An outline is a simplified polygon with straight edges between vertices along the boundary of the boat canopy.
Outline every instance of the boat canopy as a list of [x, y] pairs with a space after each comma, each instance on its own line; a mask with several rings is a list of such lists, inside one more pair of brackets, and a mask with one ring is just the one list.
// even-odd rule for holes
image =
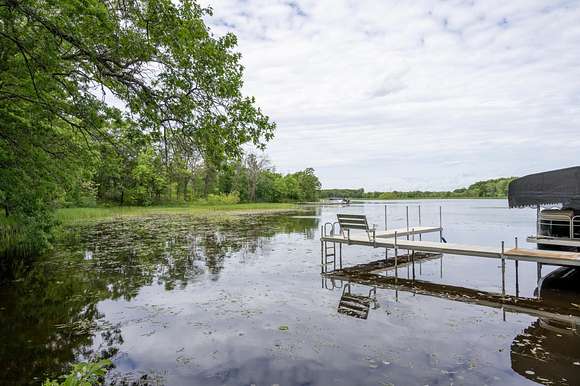
[[580, 209], [580, 166], [567, 168], [528, 175], [514, 180], [509, 184], [508, 193], [509, 207], [521, 207], [542, 205], [561, 204], [565, 207]]

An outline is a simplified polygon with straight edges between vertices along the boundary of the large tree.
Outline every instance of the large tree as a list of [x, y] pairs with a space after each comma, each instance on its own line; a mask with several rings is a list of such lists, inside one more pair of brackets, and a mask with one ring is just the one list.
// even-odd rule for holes
[[94, 144], [109, 142], [112, 147], [118, 146], [111, 129], [129, 124], [159, 144], [166, 168], [173, 153], [186, 154], [196, 152], [214, 166], [226, 159], [240, 156], [242, 144], [251, 142], [260, 149], [273, 136], [274, 124], [255, 106], [254, 99], [242, 96], [242, 67], [239, 54], [234, 51], [236, 37], [231, 34], [214, 37], [202, 19], [211, 12], [192, 1], [150, 0], [0, 0], [0, 201], [8, 215], [33, 218], [52, 204], [63, 186], [77, 183], [75, 179], [93, 165], [98, 153]]

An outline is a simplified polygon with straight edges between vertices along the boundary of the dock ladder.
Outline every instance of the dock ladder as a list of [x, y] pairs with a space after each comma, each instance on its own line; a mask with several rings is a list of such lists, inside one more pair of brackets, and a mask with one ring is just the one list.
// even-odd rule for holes
[[[326, 273], [337, 270], [337, 262], [339, 269], [342, 269], [342, 244], [338, 243], [338, 254], [337, 251], [337, 247], [336, 242], [321, 241], [321, 273]], [[332, 222], [326, 222], [321, 228], [321, 235], [324, 237], [331, 236], [335, 236], [337, 230], [338, 222], [330, 223]], [[330, 271], [329, 266], [332, 265], [332, 269]]]

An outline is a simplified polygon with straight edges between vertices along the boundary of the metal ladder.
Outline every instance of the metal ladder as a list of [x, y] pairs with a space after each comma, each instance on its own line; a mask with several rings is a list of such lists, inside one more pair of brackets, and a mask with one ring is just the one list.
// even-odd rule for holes
[[[321, 273], [326, 273], [334, 271], [337, 269], [337, 262], [340, 270], [342, 268], [342, 244], [339, 243], [338, 250], [338, 255], [337, 252], [336, 242], [329, 242], [321, 240]], [[332, 236], [336, 234], [335, 226], [339, 224], [336, 222], [332, 223], [328, 222], [321, 226], [321, 236], [324, 237], [329, 235]], [[330, 265], [332, 265], [332, 269], [328, 270]]]
[[376, 297], [376, 287], [371, 288], [368, 293], [368, 296], [353, 294], [351, 290], [351, 284], [347, 283], [344, 287], [337, 311], [342, 314], [361, 319], [367, 319], [370, 309], [377, 309], [378, 305]]

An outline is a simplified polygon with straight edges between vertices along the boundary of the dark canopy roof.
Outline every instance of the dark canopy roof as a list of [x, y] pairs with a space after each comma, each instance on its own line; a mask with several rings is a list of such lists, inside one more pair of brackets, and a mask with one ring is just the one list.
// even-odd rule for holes
[[508, 190], [509, 207], [514, 207], [533, 206], [545, 204], [562, 204], [565, 206], [580, 209], [580, 166], [551, 171], [528, 175], [514, 180], [510, 184]]

